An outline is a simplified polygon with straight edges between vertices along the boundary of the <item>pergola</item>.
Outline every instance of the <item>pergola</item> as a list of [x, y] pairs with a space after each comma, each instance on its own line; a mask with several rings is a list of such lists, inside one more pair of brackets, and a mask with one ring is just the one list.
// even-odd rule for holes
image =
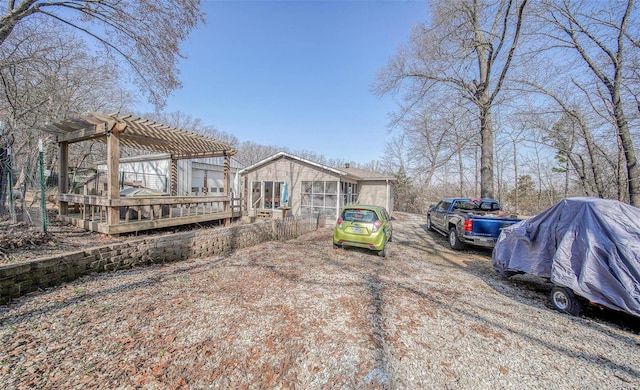
[[[230, 157], [237, 153], [229, 144], [198, 134], [129, 115], [121, 116], [93, 113], [86, 116], [53, 124], [44, 130], [56, 134], [59, 147], [59, 169], [60, 175], [57, 198], [60, 219], [85, 229], [112, 235], [129, 232], [218, 220], [224, 220], [225, 225], [229, 225], [231, 218], [241, 216], [240, 199], [230, 199]], [[122, 146], [146, 151], [167, 153], [171, 155], [170, 176], [170, 196], [148, 196], [120, 197], [119, 168], [120, 150]], [[106, 195], [74, 194], [69, 193], [68, 171], [69, 165], [69, 144], [92, 140], [106, 143], [107, 186]], [[211, 196], [177, 196], [178, 160], [224, 156], [224, 192]]]

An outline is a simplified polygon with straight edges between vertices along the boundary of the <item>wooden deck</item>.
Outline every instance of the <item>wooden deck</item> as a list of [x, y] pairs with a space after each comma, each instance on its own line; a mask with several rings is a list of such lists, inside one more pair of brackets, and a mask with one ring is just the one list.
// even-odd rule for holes
[[65, 205], [66, 213], [59, 214], [60, 220], [87, 230], [113, 235], [124, 233], [220, 220], [228, 224], [232, 218], [236, 218], [242, 215], [240, 198], [230, 199], [224, 196], [163, 196], [125, 197], [111, 200], [104, 196], [67, 194], [57, 195], [57, 201]]

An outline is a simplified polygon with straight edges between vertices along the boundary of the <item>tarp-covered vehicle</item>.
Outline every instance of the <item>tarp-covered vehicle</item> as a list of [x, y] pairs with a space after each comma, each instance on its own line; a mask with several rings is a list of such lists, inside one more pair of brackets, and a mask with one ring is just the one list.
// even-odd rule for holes
[[550, 295], [555, 309], [578, 316], [581, 302], [575, 296], [582, 297], [593, 303], [640, 317], [640, 209], [618, 201], [585, 197], [579, 198], [568, 198], [535, 216], [503, 229], [492, 254], [493, 267], [501, 276], [508, 277], [521, 272], [547, 278], [555, 285]]

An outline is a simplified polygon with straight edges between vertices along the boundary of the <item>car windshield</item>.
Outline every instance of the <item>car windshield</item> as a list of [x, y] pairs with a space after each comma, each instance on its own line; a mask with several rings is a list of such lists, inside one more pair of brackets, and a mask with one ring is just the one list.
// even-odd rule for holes
[[343, 221], [352, 222], [363, 222], [372, 223], [379, 219], [378, 218], [375, 212], [370, 210], [358, 209], [349, 209], [344, 211], [342, 217]]

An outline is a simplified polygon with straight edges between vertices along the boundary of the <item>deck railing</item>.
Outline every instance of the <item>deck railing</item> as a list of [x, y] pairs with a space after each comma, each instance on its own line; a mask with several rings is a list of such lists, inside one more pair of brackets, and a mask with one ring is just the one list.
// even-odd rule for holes
[[[112, 234], [166, 227], [217, 220], [228, 219], [241, 216], [241, 199], [222, 196], [144, 196], [124, 197], [116, 199], [109, 199], [103, 196], [92, 195], [58, 194], [57, 201], [67, 206], [59, 208], [67, 213], [61, 212], [59, 217], [63, 220], [84, 228], [108, 234]], [[112, 211], [120, 217], [113, 221], [108, 221], [108, 215]]]

